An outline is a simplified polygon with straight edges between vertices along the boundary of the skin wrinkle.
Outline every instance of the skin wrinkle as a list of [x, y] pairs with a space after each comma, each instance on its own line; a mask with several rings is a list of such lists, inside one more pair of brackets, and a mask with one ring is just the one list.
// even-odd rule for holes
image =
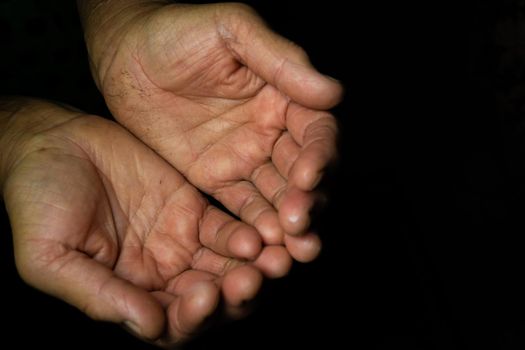
[[[267, 157], [268, 159], [266, 160], [270, 161], [275, 149], [275, 145], [278, 143], [282, 136], [285, 131], [286, 130], [282, 130], [281, 132], [280, 130], [280, 136], [276, 137], [270, 149], [271, 149], [268, 156]], [[257, 170], [259, 168], [255, 168], [252, 172], [248, 178], [249, 179], [254, 178], [254, 174]], [[256, 132], [257, 134], [257, 131], [252, 129], [252, 131]], [[269, 135], [261, 135], [266, 137]], [[262, 164], [261, 167], [265, 165], [263, 164]]]
[[[224, 120], [223, 124], [228, 124], [226, 123], [235, 124], [235, 126], [231, 128], [229, 132], [234, 131], [240, 127], [241, 127], [246, 123], [236, 121], [230, 119], [222, 118], [222, 114], [215, 117], [213, 117], [209, 119], [204, 119], [203, 121], [191, 126], [190, 128], [186, 129], [183, 130], [184, 133], [188, 133], [193, 132], [199, 129], [200, 128], [204, 128], [206, 124], [217, 123], [219, 119], [220, 120]], [[209, 128], [210, 131], [214, 128]]]
[[253, 221], [255, 227], [256, 225], [257, 227], [259, 219], [261, 218], [263, 214], [268, 212], [272, 212], [272, 207], [270, 206], [262, 208], [261, 208], [259, 212], [256, 215]]
[[164, 290], [166, 285], [166, 279], [159, 269], [159, 265], [157, 261], [157, 259], [155, 259], [155, 253], [144, 243], [142, 247], [142, 253], [141, 255], [143, 263], [142, 262], [143, 266], [149, 265], [145, 263], [146, 259], [146, 257], [149, 257], [154, 263], [153, 265], [155, 269], [155, 276], [159, 279], [160, 279], [159, 283], [156, 285], [160, 286], [156, 288], [152, 287], [150, 291], [153, 290]]
[[[233, 145], [222, 141], [226, 138], [222, 137], [218, 140], [217, 144], [222, 145], [226, 150], [229, 154], [234, 154], [243, 164], [237, 164], [237, 168], [244, 168], [244, 166], [242, 165], [250, 165], [256, 163], [258, 163], [257, 159], [252, 159], [254, 155], [250, 154], [245, 155], [241, 152]], [[241, 174], [241, 178], [246, 179], [244, 178], [250, 177], [249, 176]], [[242, 127], [238, 127], [237, 129], [241, 128]]]
[[[321, 142], [326, 143], [327, 138], [322, 135], [319, 135], [311, 140], [306, 144], [305, 145], [305, 149], [306, 149], [311, 145], [316, 144], [314, 143]], [[327, 130], [328, 134], [334, 134], [334, 131], [332, 126], [328, 125], [317, 125], [318, 128]], [[334, 152], [327, 151], [328, 154], [332, 153], [331, 159], [330, 160], [331, 162], [335, 161], [335, 160], [337, 156]], [[337, 147], [335, 142], [334, 141], [331, 145], [330, 149], [334, 149]], [[323, 168], [318, 171], [319, 173], [329, 166], [328, 162]]]
[[288, 188], [286, 184], [285, 184], [282, 186], [275, 192], [274, 193], [271, 198], [270, 201], [274, 206], [275, 208], [279, 209], [280, 205], [281, 202], [283, 197], [286, 192], [287, 188]]
[[[109, 180], [103, 172], [97, 167], [96, 170], [103, 184], [102, 187], [104, 191], [105, 197], [108, 201], [111, 208], [111, 217], [114, 229], [114, 235], [112, 236], [114, 244], [116, 244], [116, 250], [120, 252], [123, 242], [123, 237], [117, 233], [127, 231], [130, 225], [129, 220], [126, 215], [123, 215], [124, 211], [118, 201], [113, 187], [109, 185]], [[117, 223], [115, 212], [119, 212], [121, 220]], [[118, 259], [114, 259], [113, 266], [110, 268], [114, 269]], [[111, 194], [109, 190], [113, 190]]]
[[[241, 122], [240, 124], [236, 126], [231, 130], [230, 129], [229, 134], [224, 134], [220, 137], [218, 139], [214, 140], [213, 146], [215, 146], [225, 139], [229, 137], [231, 133], [232, 133], [241, 128], [246, 124], [249, 122]], [[189, 164], [184, 172], [186, 174], [191, 174], [192, 168], [196, 166], [200, 165], [197, 161], [193, 161], [195, 162]], [[213, 147], [209, 147], [202, 153], [198, 154], [198, 159], [202, 159], [203, 158], [210, 152], [216, 149]], [[225, 186], [222, 186], [218, 185], [211, 188], [211, 192], [217, 191], [216, 190], [216, 188], [223, 187]], [[229, 145], [224, 145], [223, 143], [223, 146], [230, 147]], [[236, 150], [235, 153], [237, 154]]]
[[[319, 135], [309, 140], [308, 142], [304, 144], [306, 150], [309, 146], [310, 146], [316, 143], [321, 142], [325, 142], [326, 140], [326, 138], [321, 135]], [[318, 130], [326, 128], [326, 127], [321, 126], [317, 126]]]
[[[269, 200], [269, 202], [273, 204], [275, 208], [279, 209], [279, 204], [283, 195], [286, 193], [287, 186], [286, 182], [278, 189], [277, 189]], [[260, 176], [264, 169], [270, 167], [270, 171], [274, 170], [274, 166], [272, 162], [266, 162], [259, 167], [255, 169], [250, 178], [250, 179], [255, 185], [258, 181], [257, 180], [259, 176]], [[275, 171], [277, 171], [276, 168]], [[281, 176], [280, 173], [279, 176]]]
[[[61, 271], [73, 264], [72, 261], [88, 257], [85, 254], [81, 253], [76, 250], [66, 248], [66, 250], [59, 255], [57, 255], [46, 264], [40, 266], [36, 265], [28, 266], [33, 270], [37, 270], [32, 272], [35, 281], [38, 281], [40, 279], [44, 279], [50, 276], [60, 275]], [[53, 288], [54, 293], [56, 293], [60, 295], [61, 291]], [[58, 246], [54, 246], [55, 249]]]
[[[26, 152], [22, 152], [23, 155], [14, 161], [10, 166], [7, 172], [8, 174], [14, 172], [18, 165], [22, 163], [26, 158], [35, 152], [37, 152], [42, 148], [38, 148], [38, 149]], [[65, 121], [56, 125], [51, 126], [48, 128], [33, 134], [32, 137], [36, 137], [38, 135], [43, 135], [48, 132], [55, 129], [60, 127], [77, 118], [73, 118], [73, 119]], [[26, 149], [31, 147], [33, 143], [24, 143], [21, 148]], [[63, 150], [57, 146], [55, 147], [48, 147], [53, 148]], [[63, 140], [72, 141], [66, 138], [63, 138]], [[78, 117], [81, 115], [77, 116]]]
[[[204, 103], [199, 103], [197, 99], [192, 98], [192, 95], [188, 95], [186, 94], [182, 95], [178, 95], [174, 92], [170, 90], [166, 90], [155, 84], [155, 83], [148, 75], [144, 69], [142, 62], [138, 58], [134, 57], [135, 60], [139, 66], [141, 71], [146, 79], [157, 88], [161, 91], [170, 93], [177, 98], [181, 97], [193, 102], [195, 102], [208, 113], [213, 112], [211, 109], [207, 108]], [[199, 125], [194, 125], [189, 130], [197, 129]], [[214, 117], [213, 119], [204, 120], [203, 123], [206, 123], [215, 119]], [[193, 96], [196, 97], [213, 97], [211, 96], [199, 95], [201, 96]], [[249, 100], [246, 97], [246, 101], [241, 102], [241, 106]], [[215, 118], [221, 118], [221, 115], [220, 115]]]
[[281, 119], [281, 123], [286, 127], [281, 129], [280, 134], [275, 140], [272, 146], [271, 151], [271, 155], [273, 155], [274, 154], [276, 149], [276, 145], [283, 136], [285, 132], [287, 132], [286, 124], [287, 120], [287, 116], [289, 112], [291, 101], [289, 97], [281, 93], [281, 95], [285, 97], [286, 99], [286, 104], [283, 111]]
[[260, 174], [264, 169], [270, 165], [268, 162], [262, 164], [258, 167], [254, 168], [254, 169], [250, 175], [249, 179], [245, 179], [247, 180], [251, 180], [252, 183], [256, 183], [256, 180]]
[[227, 29], [225, 25], [215, 17], [214, 18], [216, 25], [215, 25], [217, 32], [218, 37], [219, 37], [227, 50], [229, 51], [239, 64], [240, 67], [244, 67], [246, 66], [242, 59], [242, 56], [237, 53], [233, 46], [236, 45], [240, 45], [240, 43], [231, 31]]
[[[256, 200], [259, 198], [257, 194], [252, 190], [250, 195], [244, 199], [244, 200], [241, 204], [239, 212], [241, 218], [242, 217], [246, 217], [245, 212], [251, 204], [253, 204], [255, 200]], [[257, 217], [261, 214], [259, 212], [259, 214], [255, 216]], [[264, 211], [265, 207], [262, 211], [260, 212]]]
[[[285, 163], [285, 169], [280, 169], [277, 166], [277, 170], [282, 177], [287, 180], [289, 176], [290, 171], [298, 157], [299, 157], [299, 154], [296, 154], [293, 158], [287, 157]], [[295, 146], [295, 141], [291, 135], [287, 132], [285, 132], [279, 141], [280, 142], [285, 142], [287, 137], [288, 138], [289, 138], [288, 142], [293, 142]], [[272, 161], [275, 165], [276, 164], [275, 153], [272, 153]], [[278, 146], [277, 142], [275, 148], [279, 148], [279, 144]]]
[[191, 269], [196, 269], [196, 267], [198, 264], [198, 263], [203, 256], [206, 248], [202, 246], [193, 254], [192, 261], [190, 265]]
[[[246, 57], [246, 47], [242, 45], [235, 33], [242, 33], [248, 38], [257, 36], [254, 32], [254, 26], [244, 26], [244, 28], [240, 28], [242, 25], [238, 19], [245, 17], [242, 15], [236, 16], [230, 13], [230, 17], [224, 18], [224, 13], [219, 14], [217, 7], [213, 17], [216, 24], [217, 31], [225, 44], [228, 50], [237, 61], [246, 67], [246, 64], [242, 57]], [[241, 11], [248, 13], [247, 17], [254, 17], [252, 9], [239, 2], [238, 6], [245, 6]], [[227, 24], [225, 24], [225, 20], [227, 20]], [[238, 23], [233, 23], [235, 21]]]
[[237, 262], [241, 262], [232, 258], [227, 258], [222, 265], [220, 269], [217, 274], [220, 276], [224, 276], [226, 273], [235, 267]]
[[[146, 72], [138, 55], [139, 54], [135, 54], [131, 55], [131, 57], [137, 64], [139, 68], [141, 73], [143, 74], [146, 79], [152, 86], [160, 91], [166, 91], [163, 89], [154, 83], [155, 82], [150, 79]], [[140, 88], [138, 91], [144, 92], [145, 90], [142, 84], [141, 80], [134, 76], [135, 80], [139, 86]], [[148, 97], [152, 95], [150, 94], [151, 95], [144, 94], [138, 94], [142, 97]], [[133, 88], [135, 86], [131, 85], [132, 89]]]
[[[144, 217], [143, 206], [144, 202], [146, 198], [146, 193], [142, 192], [139, 203], [138, 202], [137, 208], [131, 216], [129, 220], [131, 227], [138, 227], [137, 222], [141, 222], [141, 232], [136, 232], [141, 242], [145, 244], [160, 214], [161, 209], [160, 208], [156, 210], [152, 219], [148, 218], [149, 217]], [[148, 223], [153, 220], [152, 224]]]
[[[325, 119], [327, 120], [331, 120], [332, 119], [326, 115], [328, 114], [320, 113], [319, 112], [319, 116], [315, 119], [311, 121], [303, 128], [302, 127], [302, 132], [300, 136], [299, 137], [300, 140], [296, 140], [296, 142], [302, 146], [304, 146], [307, 136], [311, 134], [310, 128], [315, 127], [319, 127], [318, 122]], [[295, 113], [299, 113], [300, 112], [299, 108]]]
[[172, 273], [162, 272], [163, 271], [173, 271], [173, 266], [163, 266], [161, 259], [155, 259], [156, 256], [153, 250], [148, 247], [144, 247], [149, 253], [152, 259], [156, 261], [155, 266], [156, 271], [158, 275], [162, 280], [162, 287], [156, 290], [165, 291], [171, 278], [178, 276], [191, 268], [191, 263], [188, 261], [192, 261], [195, 253], [186, 247], [178, 243], [174, 245], [179, 249], [177, 249], [178, 255], [182, 255], [182, 251], [187, 258], [183, 258], [186, 262], [177, 267], [176, 273]]
[[68, 246], [62, 242], [57, 240], [46, 238], [31, 239], [24, 239], [29, 247], [33, 242], [37, 246], [42, 246], [47, 247], [40, 250], [39, 253], [34, 255], [31, 261], [31, 265], [26, 267], [33, 273], [37, 273], [41, 271], [49, 270], [51, 274], [59, 271], [64, 267], [65, 263], [61, 263], [56, 267], [51, 267], [57, 263], [57, 261], [63, 260], [65, 256], [75, 251], [74, 248]]
[[[195, 252], [192, 252], [184, 246], [174, 239], [176, 238], [168, 234], [158, 231], [157, 227], [159, 224], [159, 218], [163, 216], [166, 210], [167, 204], [170, 201], [163, 200], [163, 204], [159, 206], [159, 210], [156, 214], [148, 234], [144, 235], [143, 242], [144, 250], [148, 252], [154, 261], [160, 261], [163, 259], [156, 259], [155, 254], [149, 247], [148, 243], [152, 235], [155, 235], [156, 240], [160, 236], [167, 238], [175, 244], [172, 245], [178, 247], [184, 251], [186, 251], [188, 256], [192, 256]], [[163, 284], [167, 283], [166, 282], [166, 275], [160, 272], [160, 268], [158, 264], [155, 265], [157, 272], [164, 280]], [[200, 217], [197, 215], [190, 214], [191, 218], [190, 222], [191, 221], [198, 221], [193, 219], [195, 217]], [[164, 270], [171, 270], [167, 266]], [[178, 206], [180, 209], [184, 209], [182, 207]], [[175, 193], [171, 195], [175, 197]]]
[[[113, 266], [117, 259], [116, 259], [118, 252], [117, 248], [113, 245], [117, 243], [113, 240], [112, 242], [108, 244], [103, 241], [99, 243], [101, 247], [95, 250], [95, 252], [91, 254], [87, 251], [85, 253], [96, 261], [100, 262], [109, 268], [113, 270]], [[88, 247], [88, 243], [86, 241], [85, 246]], [[87, 236], [85, 240], [90, 240]]]
[[[99, 285], [95, 293], [91, 295], [89, 299], [87, 299], [86, 303], [86, 307], [84, 312], [89, 315], [96, 315], [96, 312], [91, 313], [89, 310], [93, 304], [97, 305], [97, 300], [104, 300], [104, 297], [100, 297], [107, 294], [103, 292], [107, 287], [113, 280], [114, 277], [111, 275], [109, 275], [104, 282]], [[114, 296], [110, 294], [110, 298], [114, 299]], [[118, 302], [114, 304], [118, 306]], [[96, 300], [93, 303], [92, 300]]]
[[[66, 142], [72, 143], [77, 146], [77, 149], [81, 151], [81, 154], [83, 154], [87, 157], [80, 157], [76, 155], [71, 154], [66, 156], [77, 158], [82, 161], [88, 160], [88, 156], [83, 150], [78, 143], [74, 142], [71, 138], [61, 137], [55, 134], [56, 135], [45, 135], [47, 136], [51, 136]], [[43, 203], [51, 207], [59, 208], [60, 210], [67, 211], [66, 208], [59, 207], [54, 203]], [[61, 127], [65, 127], [65, 122], [53, 128], [53, 129], [57, 130], [56, 129]], [[27, 154], [27, 156], [39, 151], [40, 149], [38, 146], [36, 150]], [[44, 131], [50, 133], [52, 130], [51, 128]], [[74, 118], [66, 122], [70, 122], [78, 118]], [[62, 148], [54, 147], [60, 150], [63, 152]], [[49, 146], [46, 150], [52, 149]], [[102, 186], [104, 189], [105, 191], [105, 186]], [[86, 253], [84, 250], [82, 253]], [[93, 257], [97, 254], [94, 254]], [[97, 167], [97, 171], [99, 170]], [[108, 233], [112, 231], [108, 231]], [[84, 245], [85, 247], [85, 242]]]
[[276, 88], [280, 90], [281, 88], [280, 80], [281, 82], [284, 67], [288, 61], [288, 59], [287, 57], [283, 57], [277, 67], [273, 75], [273, 79], [272, 80], [274, 83]]
[[[220, 227], [217, 227], [214, 244], [209, 244], [216, 247], [220, 238], [219, 232], [220, 233], [229, 223], [230, 225], [231, 221], [225, 221], [218, 226]], [[216, 209], [210, 206], [210, 209], [205, 213], [204, 217], [209, 219], [209, 216], [211, 212], [216, 210]], [[204, 235], [203, 230], [201, 226], [199, 226], [199, 237], [201, 242], [205, 241], [202, 239], [202, 235]]]
[[[208, 46], [206, 44], [217, 40], [217, 38], [212, 35], [206, 38], [199, 38], [194, 35], [199, 32], [199, 26], [193, 24], [192, 26], [185, 29], [185, 36], [196, 39], [194, 40], [186, 40], [186, 37], [171, 38], [174, 40], [169, 42], [167, 38], [162, 38], [165, 42], [160, 43], [160, 45], [154, 45], [163, 47], [164, 58], [164, 62], [169, 64], [170, 67], [179, 67], [178, 70], [185, 71], [189, 69], [194, 65], [198, 65], [200, 61], [195, 61], [187, 62], [181, 59], [173, 61], [173, 56], [177, 57], [180, 56], [177, 52], [189, 52], [194, 58], [200, 57], [199, 53], [205, 51]], [[151, 32], [157, 32], [162, 31], [162, 28], [154, 28]], [[173, 26], [173, 22], [169, 24]], [[206, 56], [202, 59], [208, 58]], [[186, 43], [186, 45], [182, 44]]]
[[[205, 71], [205, 73], [197, 77], [198, 80], [192, 81], [192, 84], [198, 84], [196, 85], [207, 86], [211, 80], [215, 86], [215, 80], [225, 81], [222, 79], [215, 79], [215, 73], [213, 68], [217, 67], [218, 64], [222, 62], [223, 55], [222, 57], [220, 50], [214, 50], [213, 55], [213, 59], [210, 54], [199, 57], [200, 51], [205, 51], [209, 50], [205, 47], [201, 47], [193, 56], [198, 56], [200, 60], [196, 60], [192, 62], [192, 66], [194, 65], [198, 66], [204, 63], [209, 67]], [[229, 72], [228, 76], [231, 76], [235, 71]], [[223, 71], [223, 67], [219, 70]], [[212, 39], [208, 39], [209, 41], [214, 40]]]
[[[110, 42], [116, 41], [116, 37], [131, 23], [136, 22], [136, 19], [145, 16], [147, 17], [152, 15], [158, 8], [158, 6], [152, 6], [157, 4], [150, 4], [151, 8], [140, 11], [126, 21], [122, 22], [110, 35], [105, 35], [106, 39]], [[98, 37], [97, 32], [103, 30], [107, 32], [105, 25], [109, 22], [111, 22], [113, 27], [119, 21], [114, 21], [114, 18], [121, 17], [122, 14], [137, 4], [131, 4], [122, 8], [116, 12], [112, 12], [110, 16], [104, 19], [96, 28], [95, 32], [89, 33], [89, 36]], [[120, 46], [124, 43], [125, 36], [122, 36], [122, 39], [115, 44], [105, 46], [106, 48], [115, 47], [115, 51], [111, 56], [109, 63], [105, 69], [103, 69], [104, 73], [99, 75], [100, 87], [105, 86], [105, 78], [108, 72], [115, 61], [115, 59], [119, 51]], [[103, 51], [95, 55], [90, 53], [90, 57], [99, 56], [102, 60], [107, 54]], [[88, 43], [93, 41], [88, 39], [88, 32], [85, 30], [86, 42]], [[103, 62], [100, 62], [98, 66], [102, 66]], [[88, 49], [90, 48], [88, 44]]]
[[[132, 263], [136, 262], [137, 255], [141, 262], [140, 266], [149, 270], [152, 265], [148, 263], [148, 259], [155, 261], [154, 257], [143, 244], [132, 244], [124, 242], [119, 258], [115, 266], [115, 273], [123, 279], [133, 281], [133, 278], [128, 275], [133, 272], [126, 269], [123, 271], [118, 267], [122, 266], [126, 266], [127, 262], [124, 258], [129, 258], [129, 254], [123, 254], [123, 252], [136, 251], [132, 255], [133, 258]], [[165, 282], [162, 277], [162, 276], [157, 273], [154, 278], [150, 276], [147, 282], [141, 277], [138, 282], [132, 282], [135, 284], [150, 291], [157, 290], [162, 290], [162, 287]], [[133, 237], [131, 233], [126, 237], [130, 238], [127, 241]], [[140, 243], [140, 240], [135, 233], [135, 236]], [[156, 263], [152, 266], [156, 269]]]

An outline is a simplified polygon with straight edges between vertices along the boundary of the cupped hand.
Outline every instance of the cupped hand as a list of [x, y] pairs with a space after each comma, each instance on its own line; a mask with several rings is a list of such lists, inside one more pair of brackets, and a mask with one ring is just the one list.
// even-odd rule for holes
[[242, 314], [242, 304], [255, 296], [262, 282], [259, 265], [266, 274], [276, 277], [286, 273], [291, 261], [284, 247], [269, 247], [262, 249], [260, 236], [253, 227], [236, 220], [209, 204], [196, 189], [165, 161], [122, 128], [107, 120], [74, 112], [43, 102], [38, 102], [18, 113], [32, 116], [30, 124], [41, 123], [37, 132], [33, 125], [18, 148], [4, 184], [4, 196], [13, 231], [17, 267], [22, 277], [31, 285], [70, 303], [95, 319], [123, 323], [140, 337], [164, 346], [183, 341], [199, 330], [204, 320], [213, 313], [222, 299], [229, 314]]
[[258, 16], [247, 6], [236, 4], [200, 5], [161, 5], [157, 4], [136, 8], [131, 6], [98, 27], [86, 31], [96, 79], [110, 109], [118, 120], [180, 171], [195, 186], [214, 197], [233, 213], [258, 230], [266, 244], [285, 244], [295, 259], [308, 262], [318, 254], [320, 243], [316, 235], [308, 233], [310, 210], [316, 199], [313, 191], [336, 152], [335, 141], [337, 130], [334, 118], [324, 110], [333, 107], [341, 98], [341, 88], [338, 82], [319, 73], [313, 68], [302, 49], [269, 30]]

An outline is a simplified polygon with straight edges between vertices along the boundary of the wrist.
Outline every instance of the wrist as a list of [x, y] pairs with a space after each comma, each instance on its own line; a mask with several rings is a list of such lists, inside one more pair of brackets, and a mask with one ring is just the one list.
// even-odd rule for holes
[[135, 24], [138, 19], [159, 8], [169, 3], [168, 1], [148, 0], [77, 0], [78, 7], [84, 31], [84, 35], [93, 77], [99, 89], [106, 73], [119, 47], [123, 42], [131, 24]]

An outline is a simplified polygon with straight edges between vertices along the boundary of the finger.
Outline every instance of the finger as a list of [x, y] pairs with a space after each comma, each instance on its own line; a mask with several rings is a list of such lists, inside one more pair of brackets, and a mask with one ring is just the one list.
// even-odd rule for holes
[[292, 259], [286, 248], [282, 246], [266, 246], [262, 251], [260, 255], [253, 264], [256, 267], [268, 278], [280, 278], [286, 276], [289, 272], [292, 266]]
[[254, 228], [233, 218], [217, 208], [209, 205], [200, 223], [199, 230], [199, 235], [201, 243], [221, 255], [236, 258], [253, 260], [258, 256], [261, 250], [261, 238]]
[[[268, 162], [257, 169], [252, 175], [252, 182], [266, 199], [273, 204], [274, 208], [279, 211], [278, 214], [280, 216], [281, 224], [285, 231], [294, 234], [299, 234], [305, 232], [311, 221], [310, 216], [310, 212], [315, 203], [316, 197], [313, 192], [307, 192], [299, 190], [295, 188], [289, 188], [287, 182], [278, 172], [272, 163]], [[285, 203], [284, 207], [281, 203]]]
[[275, 144], [272, 153], [272, 161], [280, 174], [283, 178], [288, 179], [290, 171], [294, 163], [298, 157], [301, 151], [300, 146], [296, 143], [292, 137], [289, 132], [284, 132]]
[[281, 226], [282, 226], [286, 233], [293, 235], [299, 235], [305, 233], [309, 227], [311, 222], [310, 213], [315, 204], [315, 195], [311, 192], [306, 192], [294, 187], [292, 187], [287, 189], [286, 193], [283, 196], [278, 213]]
[[260, 272], [255, 267], [248, 265], [243, 265], [229, 271], [222, 280], [222, 291], [226, 304], [233, 307], [239, 307], [251, 300], [256, 296], [262, 286], [263, 278]]
[[236, 259], [226, 257], [218, 254], [208, 248], [201, 248], [194, 256], [193, 261], [191, 267], [193, 269], [210, 273], [216, 276], [223, 276], [232, 269], [245, 264], [241, 261]]
[[148, 339], [155, 339], [159, 337], [164, 329], [165, 318], [164, 311], [159, 303], [149, 293], [114, 275], [110, 269], [82, 253], [74, 250], [64, 251], [63, 247], [57, 245], [53, 250], [45, 254], [52, 257], [51, 263], [40, 266], [33, 264], [18, 264], [21, 275], [29, 283], [39, 289], [63, 300], [78, 308], [93, 319], [125, 324], [129, 328], [138, 336]]
[[[234, 288], [233, 291], [228, 288], [222, 291], [224, 293], [234, 293], [234, 295], [228, 295], [227, 299], [224, 303], [224, 306], [227, 316], [235, 318], [240, 318], [246, 315], [250, 310], [250, 303], [247, 301], [251, 300], [250, 293], [254, 291], [257, 292], [260, 285], [260, 274], [253, 274], [252, 268], [247, 271], [242, 269], [239, 271], [235, 271], [233, 278], [247, 279], [240, 284], [246, 283], [253, 286], [247, 289], [255, 288], [251, 291], [243, 292], [245, 297], [243, 302], [239, 303], [239, 291]], [[173, 300], [175, 294], [181, 294], [192, 287], [193, 285], [204, 282], [214, 282], [218, 288], [223, 289], [223, 284], [224, 278], [208, 272], [193, 270], [187, 270], [169, 283], [166, 289], [167, 296], [158, 296], [162, 299]], [[234, 301], [235, 305], [229, 303], [228, 301]]]
[[310, 110], [296, 104], [291, 104], [288, 110], [287, 119], [287, 126], [290, 133], [296, 142], [301, 146], [301, 150], [289, 173], [289, 181], [294, 185], [303, 190], [308, 191], [312, 190], [320, 181], [327, 166], [335, 159], [337, 151], [336, 143], [337, 133], [337, 126], [335, 118], [330, 113]]
[[166, 312], [168, 321], [167, 328], [167, 334], [165, 342], [172, 344], [177, 344], [193, 336], [198, 332], [206, 319], [213, 314], [219, 304], [220, 296], [219, 289], [213, 281], [202, 281], [193, 284], [182, 290], [168, 307]]
[[279, 173], [275, 167], [271, 162], [268, 162], [255, 169], [251, 176], [251, 181], [268, 202], [272, 203], [273, 207], [278, 210], [280, 205], [281, 200], [287, 188], [287, 182]]
[[167, 320], [167, 331], [162, 339], [157, 340], [157, 345], [166, 347], [181, 343], [188, 339], [203, 329], [207, 320], [215, 311], [219, 303], [220, 295], [219, 288], [216, 282], [217, 276], [210, 273], [196, 270], [187, 270], [169, 281], [163, 291], [155, 291], [151, 293], [166, 310]]
[[321, 251], [321, 241], [318, 235], [312, 233], [308, 233], [304, 235], [297, 237], [298, 236], [285, 235], [284, 239], [286, 248], [291, 256], [297, 261], [305, 263], [310, 262], [317, 258]]
[[214, 197], [233, 213], [239, 217], [246, 223], [254, 227], [261, 234], [264, 244], [282, 244], [284, 235], [277, 213], [273, 207], [250, 182], [246, 181], [237, 182], [230, 186], [222, 188], [214, 193]]
[[[260, 254], [252, 264], [267, 277], [272, 278], [278, 278], [287, 274], [291, 268], [292, 262], [291, 258], [284, 246], [267, 246], [262, 249]], [[193, 269], [212, 274], [219, 277], [226, 277], [231, 271], [236, 270], [243, 266], [251, 266], [251, 265], [241, 261], [221, 256], [206, 248], [202, 248], [197, 254], [192, 265]]]
[[228, 48], [232, 50], [235, 56], [240, 58], [241, 62], [250, 68], [258, 75], [287, 95], [294, 101], [308, 107], [318, 109], [327, 109], [332, 107], [340, 101], [342, 93], [342, 88], [339, 82], [320, 73], [312, 66], [304, 50], [290, 41], [280, 36], [269, 29], [255, 12], [247, 7], [241, 7], [237, 6], [235, 11], [230, 11], [231, 16], [225, 16], [222, 20], [225, 25], [220, 33]]
[[192, 269], [183, 272], [174, 278], [169, 281], [166, 285], [164, 291], [172, 295], [180, 295], [185, 293], [189, 290], [195, 285], [207, 282], [211, 282], [215, 283], [218, 277], [218, 276], [210, 272]]

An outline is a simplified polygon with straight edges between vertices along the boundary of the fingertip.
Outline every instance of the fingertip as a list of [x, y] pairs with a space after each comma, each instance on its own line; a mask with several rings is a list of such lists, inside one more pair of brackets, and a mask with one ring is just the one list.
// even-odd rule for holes
[[310, 262], [316, 259], [319, 255], [321, 251], [322, 247], [322, 243], [318, 235], [313, 233], [309, 233], [305, 235], [300, 237], [288, 235], [285, 236], [285, 244], [287, 249], [290, 254], [295, 260], [299, 262], [306, 263]]
[[320, 89], [321, 89], [320, 93], [325, 95], [320, 99], [324, 101], [324, 105], [321, 105], [319, 109], [323, 110], [332, 108], [339, 104], [343, 100], [344, 92], [344, 87], [340, 81], [332, 77], [327, 75], [323, 75], [324, 80], [323, 85]]
[[315, 169], [310, 161], [303, 158], [299, 158], [294, 165], [291, 171], [290, 176], [290, 181], [294, 186], [303, 191], [311, 191], [316, 188], [321, 181], [324, 174], [322, 169]]
[[245, 227], [246, 228], [239, 229], [230, 236], [228, 242], [228, 249], [238, 258], [244, 259], [253, 260], [258, 256], [262, 248], [262, 242], [261, 238], [257, 232], [253, 228]]
[[206, 317], [212, 314], [218, 304], [219, 300], [219, 295], [217, 287], [211, 282], [200, 282], [189, 291], [188, 292], [186, 308], [185, 312], [191, 313], [193, 316], [199, 316], [194, 319], [198, 322], [199, 317], [202, 321]]
[[217, 286], [210, 281], [206, 282], [200, 282], [181, 295], [179, 301], [170, 305], [168, 312], [171, 322], [172, 336], [179, 342], [196, 333], [204, 322], [216, 309], [219, 303], [219, 292]]
[[308, 107], [319, 110], [327, 110], [332, 108], [339, 104], [343, 100], [344, 90], [340, 81], [330, 76], [322, 74], [314, 69], [314, 73], [311, 74], [313, 78], [310, 87], [312, 98], [308, 104], [304, 105]]
[[222, 286], [224, 297], [228, 305], [235, 306], [239, 306], [244, 302], [251, 300], [256, 296], [262, 286], [263, 278], [260, 272], [252, 266], [244, 265], [230, 271], [223, 279]]
[[293, 262], [291, 257], [285, 247], [281, 246], [269, 246], [264, 248], [261, 254], [255, 262], [255, 266], [260, 269], [265, 276], [269, 278], [280, 278], [286, 276], [289, 272], [292, 266]]
[[297, 188], [290, 188], [283, 198], [281, 206], [279, 210], [279, 218], [282, 226], [286, 233], [293, 235], [299, 235], [305, 232], [308, 228], [311, 221], [309, 213], [314, 204], [314, 199], [312, 194], [301, 190]]
[[322, 74], [313, 67], [308, 64], [291, 62], [287, 62], [286, 70], [282, 69], [289, 74], [283, 75], [278, 88], [286, 93], [296, 102], [306, 107], [321, 110], [327, 110], [337, 105], [342, 100], [343, 92], [343, 88], [340, 82], [334, 78]]
[[135, 306], [133, 306], [133, 302], [128, 302], [129, 311], [131, 314], [129, 320], [124, 322], [125, 325], [131, 329], [134, 334], [145, 339], [151, 340], [158, 339], [165, 329], [165, 316], [164, 311], [159, 303], [151, 296], [145, 292], [141, 299], [136, 301]]

